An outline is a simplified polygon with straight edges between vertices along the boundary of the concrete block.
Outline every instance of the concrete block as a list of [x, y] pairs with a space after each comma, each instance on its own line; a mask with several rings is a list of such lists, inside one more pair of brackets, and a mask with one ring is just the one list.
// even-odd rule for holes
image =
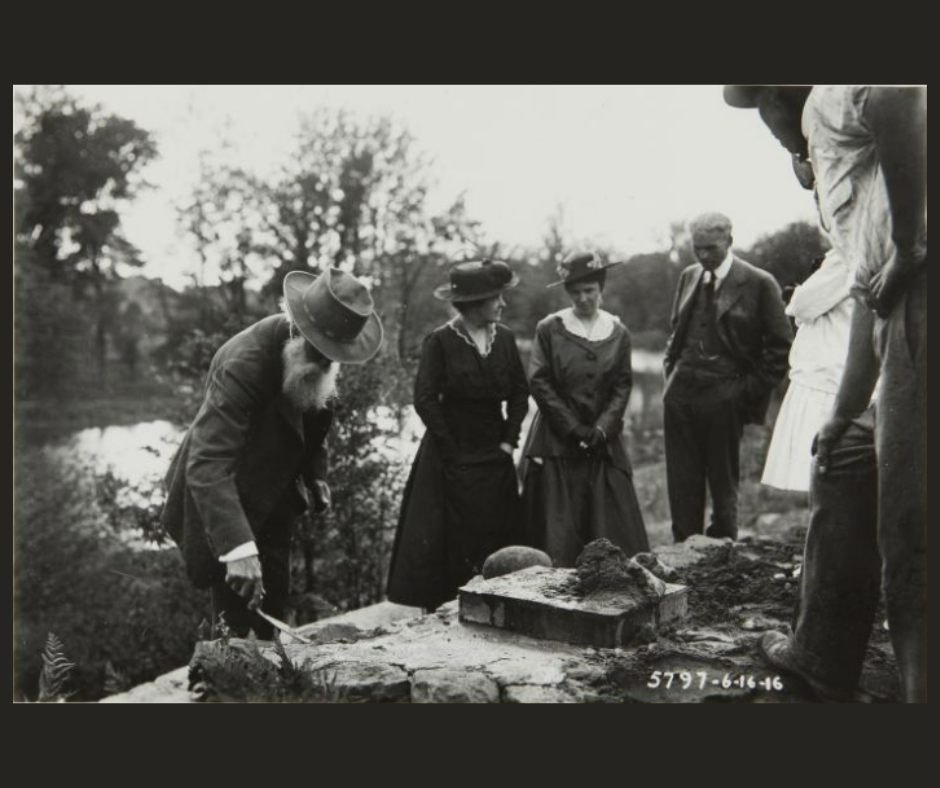
[[538, 566], [462, 587], [459, 592], [459, 614], [462, 621], [487, 625], [538, 638], [608, 648], [628, 645], [645, 629], [683, 618], [687, 612], [687, 591], [686, 587], [657, 582], [663, 590], [662, 596], [651, 596], [636, 589], [606, 590], [595, 595], [579, 596], [575, 570]]

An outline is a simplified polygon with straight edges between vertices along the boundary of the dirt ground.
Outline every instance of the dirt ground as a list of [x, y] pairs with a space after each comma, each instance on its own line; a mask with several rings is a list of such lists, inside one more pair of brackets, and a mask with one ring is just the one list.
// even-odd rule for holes
[[[796, 604], [805, 527], [780, 528], [775, 536], [745, 535], [729, 553], [716, 552], [697, 565], [679, 570], [678, 581], [690, 587], [689, 616], [681, 625], [658, 633], [657, 640], [629, 653], [598, 652], [606, 677], [603, 687], [595, 688], [600, 695], [616, 701], [650, 703], [728, 702], [785, 703], [816, 702], [814, 697], [802, 680], [769, 667], [758, 654], [758, 643], [765, 630], [788, 631]], [[874, 702], [897, 702], [899, 690], [895, 662], [884, 620], [883, 609], [878, 611], [859, 688], [873, 696]]]

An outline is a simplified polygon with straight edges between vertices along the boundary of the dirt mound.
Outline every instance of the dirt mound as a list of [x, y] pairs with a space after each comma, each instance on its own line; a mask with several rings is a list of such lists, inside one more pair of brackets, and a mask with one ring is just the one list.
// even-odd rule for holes
[[[782, 703], [813, 702], [814, 696], [799, 678], [783, 674], [767, 665], [758, 654], [758, 641], [766, 630], [787, 631], [796, 613], [805, 529], [793, 529], [782, 541], [753, 536], [738, 542], [730, 552], [715, 551], [695, 565], [677, 569], [677, 582], [690, 586], [689, 615], [680, 625], [660, 630], [656, 642], [628, 652], [600, 651], [595, 659], [604, 670], [603, 686], [597, 688], [601, 697], [612, 702], [665, 703], [732, 702]], [[877, 701], [892, 702], [899, 698], [896, 666], [887, 633], [883, 628], [884, 614], [879, 611], [867, 654], [860, 686]]]

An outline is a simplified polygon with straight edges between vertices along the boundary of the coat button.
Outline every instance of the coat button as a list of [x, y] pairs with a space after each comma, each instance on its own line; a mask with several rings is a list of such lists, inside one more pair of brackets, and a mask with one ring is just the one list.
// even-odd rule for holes
[[595, 377], [595, 373], [593, 372], [589, 372], [585, 374], [588, 379], [592, 379]]
[[597, 355], [593, 352], [588, 352], [586, 356], [588, 360], [593, 361], [597, 360]]

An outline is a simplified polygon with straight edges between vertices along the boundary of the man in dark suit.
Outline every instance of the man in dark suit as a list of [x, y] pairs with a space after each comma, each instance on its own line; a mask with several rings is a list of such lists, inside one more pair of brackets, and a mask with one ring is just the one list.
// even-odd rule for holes
[[376, 353], [382, 341], [382, 329], [368, 289], [353, 276], [335, 268], [318, 276], [302, 271], [290, 272], [284, 280], [285, 313], [266, 317], [228, 340], [216, 353], [208, 371], [203, 402], [165, 476], [168, 492], [162, 520], [165, 527], [181, 549], [189, 578], [198, 588], [211, 588], [214, 625], [221, 613], [232, 632], [243, 637], [251, 629], [264, 640], [272, 637], [271, 625], [252, 611], [258, 609], [282, 619], [289, 589], [289, 554], [292, 522], [312, 501], [316, 512], [330, 508], [325, 440], [331, 424], [337, 363], [364, 363]]
[[665, 354], [664, 425], [668, 489], [674, 538], [678, 542], [703, 531], [706, 479], [712, 496], [712, 514], [707, 536], [736, 538], [740, 440], [744, 423], [761, 423], [765, 418], [771, 391], [785, 375], [792, 330], [785, 314], [780, 289], [773, 277], [731, 253], [731, 221], [722, 214], [708, 213], [690, 222], [693, 251], [700, 263], [687, 268], [681, 273], [672, 309], [672, 331]]

